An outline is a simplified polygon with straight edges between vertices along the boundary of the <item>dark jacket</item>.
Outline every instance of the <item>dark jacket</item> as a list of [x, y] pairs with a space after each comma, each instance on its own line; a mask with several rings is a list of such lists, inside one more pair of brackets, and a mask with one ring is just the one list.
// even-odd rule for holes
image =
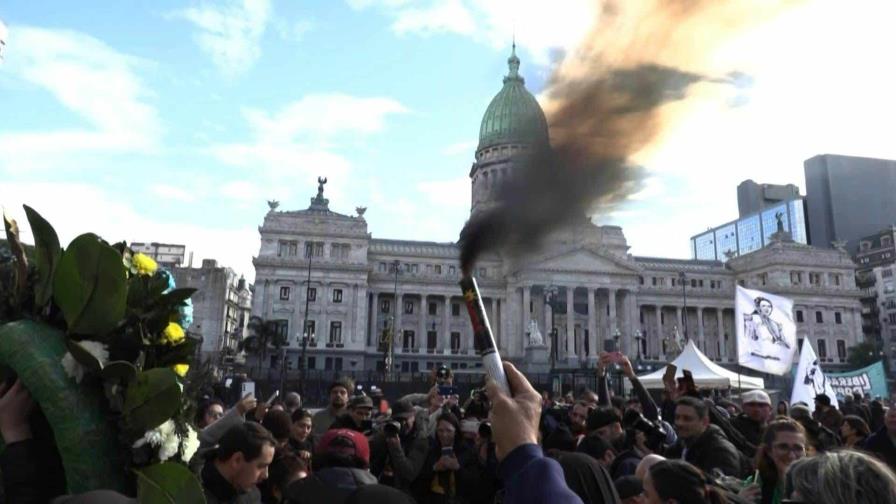
[[896, 446], [893, 441], [889, 436], [885, 426], [876, 432], [867, 439], [864, 445], [865, 450], [875, 455], [889, 466], [892, 470], [896, 471]]
[[616, 456], [608, 469], [613, 480], [617, 479], [624, 476], [631, 476], [635, 474], [637, 467], [642, 459], [642, 458], [638, 453], [633, 450], [628, 450], [620, 453]]
[[503, 504], [582, 504], [582, 500], [568, 487], [564, 479], [564, 474], [559, 464], [555, 461], [545, 457], [540, 447], [534, 444], [526, 444], [516, 448], [508, 454], [499, 466], [499, 477], [504, 481], [505, 491]]
[[[405, 491], [410, 494], [412, 485], [419, 475], [428, 454], [429, 445], [427, 439], [419, 436], [416, 429], [401, 437], [401, 449], [394, 449], [387, 443], [384, 434], [380, 432], [374, 435], [370, 440], [370, 472], [379, 479], [380, 483], [386, 484]], [[387, 468], [391, 470], [392, 475], [385, 474]]]
[[797, 420], [805, 429], [808, 437], [807, 441], [819, 452], [823, 452], [833, 450], [839, 446], [839, 441], [837, 435], [825, 427], [820, 423], [812, 419]]
[[722, 430], [714, 425], [709, 425], [706, 431], [690, 444], [685, 451], [685, 441], [681, 439], [667, 451], [666, 458], [683, 459], [692, 464], [708, 474], [712, 474], [713, 469], [718, 468], [726, 475], [738, 477], [746, 477], [740, 454], [735, 447], [725, 436]]
[[843, 414], [835, 408], [829, 407], [826, 411], [822, 412], [818, 409], [813, 413], [813, 418], [819, 422], [825, 427], [834, 433], [838, 433], [843, 421]]
[[62, 464], [57, 451], [44, 443], [33, 438], [5, 445], [0, 456], [0, 474], [2, 472], [3, 502], [28, 504], [49, 502], [52, 498], [65, 493], [66, 484]]
[[[441, 446], [434, 438], [430, 438], [428, 452], [419, 474], [413, 485], [413, 494], [416, 501], [420, 504], [442, 504], [467, 502], [466, 496], [469, 492], [470, 480], [460, 460], [466, 456], [468, 450], [464, 449], [460, 443], [456, 443], [453, 448], [455, 457], [461, 467], [455, 471], [435, 471], [433, 467], [441, 456]], [[437, 486], [441, 488], [441, 492], [433, 490]]]
[[764, 430], [764, 426], [752, 419], [744, 413], [741, 413], [731, 420], [731, 425], [750, 443], [755, 446], [758, 446], [761, 442], [762, 434]]
[[220, 473], [212, 460], [208, 460], [204, 465], [201, 472], [201, 480], [206, 501], [207, 504], [261, 504], [261, 498], [260, 493], [256, 487], [247, 492], [238, 492]]
[[291, 504], [342, 504], [355, 492], [362, 486], [377, 484], [376, 478], [368, 470], [345, 467], [328, 467], [315, 472], [307, 478], [294, 482], [288, 487], [286, 492], [287, 502]]

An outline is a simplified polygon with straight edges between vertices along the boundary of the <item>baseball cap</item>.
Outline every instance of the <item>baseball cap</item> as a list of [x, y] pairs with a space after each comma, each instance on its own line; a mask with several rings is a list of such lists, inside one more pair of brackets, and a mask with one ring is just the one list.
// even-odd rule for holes
[[369, 444], [367, 439], [363, 434], [353, 430], [347, 429], [331, 429], [324, 434], [317, 446], [316, 453], [321, 454], [337, 454], [351, 456], [356, 456], [361, 459], [367, 464], [369, 464], [370, 454]]
[[410, 401], [406, 400], [400, 400], [392, 405], [392, 410], [391, 417], [404, 417], [413, 416], [415, 413], [414, 407]]
[[762, 404], [771, 405], [771, 400], [769, 395], [765, 392], [761, 390], [752, 390], [742, 394], [742, 404], [757, 403]]
[[350, 399], [348, 405], [348, 409], [352, 409], [365, 408], [373, 409], [373, 404], [371, 398], [367, 396], [355, 396]]

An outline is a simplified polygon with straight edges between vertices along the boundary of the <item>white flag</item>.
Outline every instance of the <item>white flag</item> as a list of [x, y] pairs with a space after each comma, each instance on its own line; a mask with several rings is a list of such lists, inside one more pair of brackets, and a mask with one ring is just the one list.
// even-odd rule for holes
[[791, 405], [797, 402], [802, 402], [807, 404], [812, 413], [816, 409], [814, 400], [817, 395], [824, 394], [830, 398], [832, 406], [839, 409], [837, 398], [831, 382], [823, 373], [817, 357], [810, 340], [806, 338], [803, 343], [799, 361], [792, 388]]
[[735, 301], [735, 323], [739, 364], [752, 369], [776, 375], [782, 375], [790, 371], [797, 348], [796, 326], [793, 320], [793, 301], [783, 297], [737, 286]]

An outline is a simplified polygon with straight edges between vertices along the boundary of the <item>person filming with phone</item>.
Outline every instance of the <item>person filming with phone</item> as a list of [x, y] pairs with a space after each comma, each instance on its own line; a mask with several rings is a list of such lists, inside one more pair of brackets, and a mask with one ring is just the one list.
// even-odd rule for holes
[[460, 463], [461, 457], [465, 455], [465, 451], [458, 420], [452, 413], [442, 413], [437, 419], [434, 435], [429, 439], [429, 449], [427, 458], [422, 467], [421, 472], [414, 484], [414, 496], [419, 504], [441, 504], [454, 503], [466, 500], [461, 497], [465, 479], [465, 472]]

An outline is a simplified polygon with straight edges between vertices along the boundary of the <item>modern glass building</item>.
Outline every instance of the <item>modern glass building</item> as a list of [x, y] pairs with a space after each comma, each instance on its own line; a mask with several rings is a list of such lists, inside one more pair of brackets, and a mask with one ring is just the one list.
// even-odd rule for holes
[[771, 237], [777, 230], [777, 215], [780, 214], [784, 230], [791, 233], [793, 240], [808, 245], [806, 213], [804, 198], [800, 197], [766, 208], [759, 212], [722, 225], [699, 234], [691, 238], [692, 257], [696, 259], [725, 261], [729, 258], [755, 251], [767, 245], [770, 241]]

